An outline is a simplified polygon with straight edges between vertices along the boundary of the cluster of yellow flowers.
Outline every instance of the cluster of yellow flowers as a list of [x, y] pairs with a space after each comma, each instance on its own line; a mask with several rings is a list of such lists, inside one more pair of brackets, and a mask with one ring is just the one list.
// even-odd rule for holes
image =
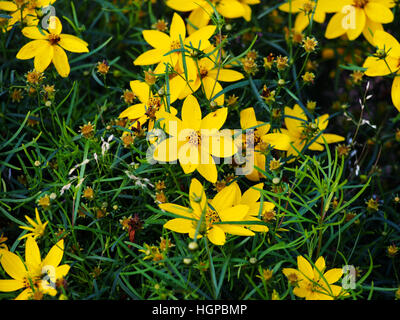
[[312, 20], [322, 24], [326, 19], [326, 15], [330, 13], [334, 13], [327, 26], [325, 36], [328, 40], [344, 36], [351, 41], [356, 40], [362, 33], [369, 43], [376, 47], [376, 53], [366, 59], [362, 67], [366, 69], [365, 75], [372, 77], [390, 75], [394, 75], [394, 79], [392, 87], [392, 100], [395, 107], [400, 111], [400, 78], [398, 77], [400, 56], [400, 44], [393, 36], [384, 31], [383, 24], [387, 24], [394, 21], [394, 15], [391, 9], [396, 5], [396, 1], [390, 0], [317, 0], [293, 0], [281, 5], [280, 10], [293, 13], [297, 13], [294, 27], [297, 32], [302, 32]]

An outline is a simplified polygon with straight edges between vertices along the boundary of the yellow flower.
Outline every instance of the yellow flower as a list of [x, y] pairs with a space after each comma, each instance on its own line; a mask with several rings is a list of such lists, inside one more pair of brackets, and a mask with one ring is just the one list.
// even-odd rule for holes
[[285, 116], [284, 120], [287, 130], [282, 128], [282, 133], [289, 135], [291, 146], [287, 152], [287, 156], [293, 156], [297, 157], [302, 150], [309, 144], [308, 148], [313, 151], [324, 151], [324, 141], [329, 144], [344, 141], [344, 137], [334, 134], [322, 132], [328, 127], [328, 122], [329, 114], [325, 114], [319, 117], [313, 122], [309, 122], [306, 115], [301, 107], [296, 104], [293, 108], [285, 107]]
[[[166, 111], [166, 105], [163, 98], [162, 98], [157, 94], [153, 94], [149, 85], [145, 82], [137, 80], [130, 82], [130, 86], [132, 91], [141, 103], [133, 105], [128, 108], [122, 112], [119, 116], [119, 118], [127, 118], [131, 120], [135, 120], [135, 123], [130, 127], [136, 127], [138, 121], [142, 127], [149, 119], [149, 131], [153, 129], [155, 121], [160, 118], [162, 113], [163, 115]], [[174, 107], [170, 107], [170, 111], [172, 115], [176, 115], [177, 111]], [[170, 97], [170, 103], [174, 102], [177, 98], [177, 94], [173, 97]]]
[[331, 39], [339, 37], [347, 33], [348, 40], [354, 40], [359, 37], [362, 33], [367, 40], [374, 45], [373, 38], [374, 33], [379, 30], [383, 30], [382, 24], [393, 22], [394, 16], [391, 10], [395, 5], [395, 2], [391, 0], [339, 0], [335, 1], [327, 0], [322, 0], [320, 5], [325, 12], [336, 12], [328, 24], [325, 35], [326, 38]]
[[[209, 24], [210, 18], [214, 11], [210, 4], [205, 0], [167, 0], [166, 4], [174, 10], [184, 12], [191, 12], [188, 18], [188, 30], [189, 34], [193, 33], [197, 30]], [[211, 0], [219, 14], [228, 19], [243, 17], [249, 22], [251, 19], [251, 8], [249, 5], [259, 4], [261, 0]]]
[[22, 226], [19, 227], [19, 228], [30, 231], [32, 233], [28, 233], [20, 237], [19, 240], [32, 236], [35, 240], [36, 239], [43, 236], [48, 222], [42, 223], [41, 219], [40, 218], [39, 213], [37, 208], [35, 208], [36, 218], [36, 222], [27, 216], [25, 216], [26, 219], [32, 227]]
[[[164, 224], [164, 228], [180, 233], [188, 233], [190, 238], [194, 239], [196, 234], [196, 230], [198, 230], [197, 239], [206, 236], [214, 245], [224, 245], [226, 241], [226, 233], [242, 236], [253, 236], [254, 234], [251, 230], [247, 229], [240, 225], [227, 223], [232, 222], [244, 221], [249, 209], [248, 205], [239, 204], [234, 206], [236, 195], [233, 184], [221, 190], [212, 200], [207, 200], [203, 185], [196, 179], [192, 179], [189, 192], [190, 209], [173, 203], [160, 204], [159, 207], [163, 210], [177, 215], [181, 217], [170, 220]], [[222, 224], [221, 222], [228, 222]]]
[[[309, 24], [311, 20], [321, 23], [325, 22], [326, 14], [321, 4], [325, 0], [318, 0], [318, 2], [313, 0], [292, 0], [285, 3], [280, 6], [279, 9], [285, 12], [297, 13], [294, 28], [296, 32], [302, 32]], [[333, 1], [329, 0], [327, 1]]]
[[[190, 94], [196, 92], [201, 85], [202, 85], [206, 96], [208, 100], [212, 100], [214, 96], [223, 90], [219, 82], [219, 81], [228, 82], [234, 82], [243, 79], [244, 77], [240, 72], [224, 68], [223, 66], [219, 67], [217, 60], [222, 61], [220, 56], [218, 60], [219, 52], [215, 47], [211, 46], [203, 52], [210, 55], [199, 60], [198, 65], [199, 72], [197, 72], [197, 77], [193, 84], [187, 85], [185, 89], [178, 98], [181, 99], [186, 98]], [[213, 100], [219, 106], [223, 105], [225, 98], [223, 93]]]
[[[155, 74], [164, 74], [166, 68], [165, 64], [167, 64], [180, 73], [185, 70], [183, 62], [182, 52], [177, 50], [182, 49], [182, 43], [185, 50], [192, 47], [198, 50], [203, 50], [211, 45], [208, 39], [212, 36], [216, 28], [215, 26], [207, 26], [199, 30], [188, 37], [186, 37], [186, 29], [184, 21], [178, 14], [174, 13], [169, 34], [164, 33], [157, 30], [144, 30], [142, 34], [146, 42], [154, 48], [147, 51], [140, 55], [134, 62], [135, 65], [147, 65], [158, 64], [154, 71]], [[185, 54], [186, 69], [188, 76], [188, 81], [195, 79], [197, 72], [195, 61]]]
[[[287, 134], [279, 133], [268, 133], [270, 129], [270, 124], [257, 121], [255, 112], [253, 108], [246, 108], [240, 112], [240, 118], [241, 128], [244, 130], [254, 129], [254, 136], [253, 141], [246, 141], [245, 139], [246, 148], [254, 147], [254, 160], [250, 158], [245, 161], [254, 161], [254, 166], [259, 168], [265, 170], [266, 159], [264, 153], [269, 145], [274, 149], [286, 151], [290, 149], [290, 139]], [[265, 176], [255, 168], [254, 168], [252, 172], [246, 175], [247, 178], [252, 181], [258, 181]]]
[[65, 50], [78, 53], [89, 52], [86, 42], [75, 36], [67, 34], [62, 34], [62, 25], [60, 21], [56, 16], [53, 21], [51, 18], [48, 30], [49, 31], [41, 30], [37, 27], [25, 27], [22, 31], [23, 35], [33, 40], [22, 47], [17, 54], [17, 59], [25, 60], [34, 58], [34, 66], [36, 71], [43, 72], [52, 62], [61, 77], [67, 77], [70, 72], [70, 68], [67, 56]]
[[365, 75], [372, 77], [388, 75], [394, 73], [395, 75], [392, 86], [391, 95], [394, 106], [400, 111], [400, 71], [399, 67], [400, 55], [400, 44], [393, 36], [386, 32], [382, 31], [376, 31], [373, 38], [373, 41], [377, 49], [375, 55], [369, 57], [364, 61], [363, 67], [366, 68]]
[[51, 248], [46, 257], [42, 261], [39, 248], [33, 237], [27, 237], [25, 245], [25, 262], [23, 262], [19, 256], [12, 252], [3, 250], [0, 254], [0, 262], [4, 270], [12, 279], [6, 279], [0, 280], [0, 292], [11, 292], [24, 289], [15, 299], [18, 300], [25, 300], [32, 299], [37, 292], [55, 296], [57, 292], [55, 285], [56, 281], [64, 278], [69, 271], [70, 266], [66, 264], [59, 266], [63, 256], [64, 248], [64, 242], [61, 240]]
[[342, 277], [343, 273], [342, 268], [336, 268], [326, 271], [325, 261], [323, 257], [319, 257], [315, 263], [314, 269], [309, 262], [302, 256], [298, 256], [297, 261], [298, 269], [288, 268], [284, 268], [282, 271], [284, 275], [288, 278], [291, 284], [295, 286], [293, 292], [296, 296], [310, 300], [332, 300], [335, 298], [349, 294], [342, 291], [342, 287], [337, 285], [332, 285]]
[[53, 4], [57, 0], [14, 0], [12, 1], [0, 1], [0, 10], [10, 12], [11, 17], [8, 22], [8, 26], [7, 30], [9, 30], [18, 22], [22, 20], [29, 26], [36, 26], [39, 21], [36, 10]]
[[182, 107], [181, 119], [168, 113], [164, 113], [164, 118], [165, 130], [171, 137], [162, 141], [157, 145], [153, 155], [155, 160], [165, 162], [171, 162], [179, 159], [180, 164], [186, 175], [197, 170], [204, 178], [213, 183], [217, 181], [218, 174], [215, 162], [213, 156], [220, 158], [232, 157], [237, 151], [230, 131], [219, 131], [225, 122], [228, 112], [227, 108], [220, 108], [203, 118], [198, 100], [190, 94], [185, 100]]

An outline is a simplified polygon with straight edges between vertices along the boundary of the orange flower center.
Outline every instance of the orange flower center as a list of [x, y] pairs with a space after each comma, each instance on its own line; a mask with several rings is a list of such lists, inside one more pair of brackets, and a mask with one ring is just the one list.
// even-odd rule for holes
[[49, 37], [48, 38], [51, 45], [56, 45], [60, 40], [60, 36], [55, 34], [49, 34]]
[[181, 48], [181, 44], [180, 41], [176, 40], [172, 41], [171, 44], [170, 49], [172, 50], [176, 50]]
[[360, 8], [364, 8], [365, 6], [369, 1], [370, 0], [353, 0], [353, 6]]

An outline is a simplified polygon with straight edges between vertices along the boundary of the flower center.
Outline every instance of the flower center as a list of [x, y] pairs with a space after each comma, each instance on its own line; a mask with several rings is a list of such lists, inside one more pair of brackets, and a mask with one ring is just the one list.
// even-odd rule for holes
[[199, 146], [201, 143], [201, 133], [198, 131], [192, 130], [188, 136], [186, 138], [187, 142], [194, 146]]
[[203, 78], [207, 76], [208, 74], [208, 70], [205, 66], [200, 64], [199, 69], [200, 73], [200, 77]]
[[161, 105], [161, 99], [158, 97], [153, 97], [151, 98], [150, 98], [147, 104], [147, 110], [145, 114], [150, 118], [153, 119], [155, 118], [155, 114], [159, 109]]
[[306, 15], [307, 14], [308, 14], [313, 11], [314, 7], [314, 3], [310, 1], [307, 1], [305, 4], [304, 2], [303, 9]]
[[319, 132], [319, 130], [318, 126], [314, 123], [309, 123], [305, 125], [299, 139], [309, 141], [311, 140], [317, 136]]
[[365, 6], [369, 1], [370, 0], [353, 0], [353, 6], [360, 8], [364, 8]]
[[56, 45], [60, 40], [60, 36], [55, 34], [49, 34], [49, 37], [48, 38], [51, 45]]
[[170, 49], [172, 50], [176, 50], [181, 48], [181, 44], [180, 41], [176, 40], [172, 41], [171, 44]]

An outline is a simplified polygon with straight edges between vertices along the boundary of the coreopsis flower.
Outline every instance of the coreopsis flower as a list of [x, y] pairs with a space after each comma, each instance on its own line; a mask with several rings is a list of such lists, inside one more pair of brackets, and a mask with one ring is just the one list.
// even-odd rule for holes
[[28, 233], [20, 237], [19, 240], [32, 236], [35, 240], [36, 239], [43, 236], [48, 222], [42, 223], [41, 219], [40, 218], [39, 213], [37, 208], [35, 208], [36, 220], [36, 221], [32, 220], [29, 216], [24, 216], [31, 226], [31, 227], [24, 226], [20, 226], [19, 228], [30, 231], [30, 233]]
[[394, 16], [391, 10], [395, 5], [395, 1], [389, 0], [339, 0], [335, 1], [327, 0], [323, 0], [320, 5], [325, 12], [335, 12], [328, 24], [325, 35], [326, 38], [331, 39], [339, 37], [347, 33], [348, 40], [354, 40], [359, 37], [362, 33], [367, 40], [374, 45], [373, 36], [377, 30], [383, 31], [383, 24], [393, 22]]
[[64, 251], [64, 241], [60, 240], [53, 246], [42, 261], [39, 248], [33, 237], [27, 237], [25, 245], [25, 262], [23, 262], [19, 256], [12, 252], [3, 250], [0, 255], [0, 262], [4, 270], [12, 279], [4, 279], [0, 280], [0, 292], [11, 292], [24, 289], [14, 300], [26, 300], [34, 298], [36, 293], [47, 294], [54, 296], [57, 294], [56, 283], [64, 278], [69, 272], [70, 266], [66, 264], [60, 266]]
[[9, 12], [11, 17], [8, 21], [8, 26], [7, 30], [10, 30], [16, 23], [21, 21], [21, 17], [24, 23], [29, 26], [36, 26], [39, 21], [37, 14], [37, 9], [43, 8], [52, 4], [57, 0], [14, 0], [12, 1], [0, 1], [0, 10]]
[[[212, 6], [205, 0], [167, 0], [166, 4], [174, 10], [184, 12], [191, 12], [188, 18], [188, 25], [187, 25], [189, 34], [193, 33], [197, 30], [209, 24], [210, 18], [214, 12]], [[242, 17], [249, 21], [251, 20], [252, 11], [250, 5], [259, 4], [261, 0], [211, 0], [219, 14], [226, 18], [230, 19]]]
[[62, 25], [60, 20], [56, 17], [51, 17], [55, 20], [49, 19], [50, 22], [48, 30], [41, 30], [37, 27], [32, 26], [23, 28], [22, 31], [23, 35], [33, 40], [22, 47], [17, 54], [17, 59], [26, 60], [34, 58], [34, 64], [36, 72], [44, 72], [51, 63], [53, 63], [58, 73], [63, 77], [67, 77], [70, 72], [70, 67], [66, 53], [64, 50], [77, 53], [89, 52], [87, 47], [88, 43], [75, 36], [67, 34], [62, 34]]
[[[274, 149], [286, 151], [290, 149], [290, 139], [288, 135], [283, 133], [268, 133], [270, 129], [270, 124], [257, 121], [254, 108], [246, 108], [240, 112], [240, 118], [241, 128], [244, 130], [254, 130], [254, 135], [250, 135], [250, 141], [245, 137], [244, 141], [246, 148], [254, 148], [254, 157], [246, 158], [246, 162], [254, 161], [254, 166], [264, 170], [265, 168], [266, 158], [264, 153], [270, 145]], [[245, 177], [252, 181], [258, 181], [265, 176], [255, 168]]]
[[[164, 101], [164, 99], [157, 94], [153, 94], [150, 86], [145, 82], [135, 80], [130, 82], [131, 89], [135, 96], [139, 99], [140, 103], [131, 106], [124, 110], [119, 116], [119, 118], [127, 118], [130, 120], [135, 120], [131, 127], [136, 127], [138, 122], [141, 126], [149, 121], [148, 131], [153, 129], [156, 120], [161, 118], [161, 114], [166, 113], [166, 104]], [[177, 110], [170, 105], [170, 111], [172, 115], [176, 115]], [[173, 103], [177, 99], [177, 95], [171, 98], [170, 103]]]
[[376, 47], [376, 53], [365, 60], [363, 67], [366, 68], [365, 75], [370, 77], [383, 76], [391, 74], [395, 75], [392, 86], [391, 95], [394, 106], [400, 111], [400, 71], [399, 67], [400, 55], [400, 43], [390, 34], [384, 31], [376, 31], [373, 38], [373, 41]]
[[312, 266], [303, 256], [298, 256], [297, 261], [298, 269], [288, 268], [284, 268], [282, 271], [289, 281], [294, 286], [293, 293], [298, 297], [304, 298], [307, 300], [332, 300], [342, 296], [349, 295], [343, 290], [342, 286], [334, 285], [342, 276], [343, 272], [341, 268], [334, 268], [326, 271], [325, 259], [321, 256], [316, 260], [314, 269]]
[[215, 162], [213, 156], [220, 158], [230, 157], [236, 153], [237, 149], [232, 138], [231, 132], [225, 132], [219, 131], [227, 119], [228, 108], [220, 108], [213, 112], [202, 118], [200, 106], [197, 100], [193, 95], [189, 95], [184, 101], [182, 108], [182, 112], [181, 119], [168, 113], [164, 113], [164, 118], [165, 130], [171, 137], [158, 143], [155, 149], [153, 156], [156, 161], [170, 162], [179, 160], [180, 165], [186, 174], [191, 173], [197, 170], [204, 178], [213, 183], [217, 181], [218, 174]]
[[[154, 71], [155, 74], [160, 74], [165, 73], [166, 67], [165, 63], [170, 66], [175, 70], [185, 71], [181, 49], [189, 50], [191, 47], [201, 51], [210, 46], [209, 38], [212, 36], [216, 28], [215, 26], [205, 26], [186, 38], [186, 29], [184, 21], [178, 14], [174, 13], [170, 28], [169, 35], [166, 34], [157, 30], [144, 30], [142, 34], [146, 42], [154, 48], [145, 52], [135, 59], [134, 64], [142, 66], [147, 65], [158, 64]], [[185, 61], [188, 79], [194, 79], [197, 72], [195, 61], [185, 54]]]
[[158, 204], [160, 208], [165, 211], [180, 216], [169, 221], [164, 224], [164, 228], [180, 233], [184, 233], [188, 234], [190, 238], [197, 239], [206, 236], [214, 245], [224, 245], [226, 241], [226, 233], [241, 236], [253, 236], [254, 232], [240, 225], [228, 223], [233, 222], [244, 221], [249, 209], [248, 205], [239, 204], [234, 206], [236, 194], [233, 189], [233, 185], [228, 186], [218, 193], [212, 200], [208, 200], [202, 184], [196, 179], [192, 179], [189, 192], [190, 208], [185, 207], [171, 203]]
[[[200, 86], [202, 85], [206, 96], [208, 100], [212, 100], [218, 93], [223, 90], [220, 81], [225, 82], [232, 82], [240, 80], [244, 78], [243, 74], [237, 71], [225, 68], [223, 66], [219, 66], [217, 61], [221, 61], [221, 57], [218, 58], [219, 54], [218, 50], [215, 47], [211, 46], [203, 51], [210, 56], [202, 58], [198, 61], [198, 70], [197, 77], [193, 84], [186, 85], [186, 87], [179, 97], [179, 99], [184, 99], [190, 94], [197, 91]], [[221, 94], [213, 100], [218, 106], [224, 105], [225, 95]]]
[[287, 156], [293, 156], [297, 157], [302, 150], [308, 145], [308, 149], [315, 151], [324, 151], [324, 142], [329, 144], [344, 141], [344, 137], [335, 134], [327, 133], [323, 133], [328, 125], [329, 114], [325, 114], [315, 119], [314, 122], [309, 122], [306, 115], [301, 107], [297, 104], [292, 108], [286, 106], [284, 111], [285, 115], [284, 121], [287, 129], [281, 129], [282, 133], [287, 134], [290, 138], [290, 147], [287, 153]]
[[325, 22], [326, 14], [322, 5], [321, 4], [325, 0], [317, 0], [319, 1], [311, 0], [294, 0], [292, 1], [288, 1], [280, 6], [279, 5], [279, 9], [285, 12], [297, 13], [294, 26], [295, 31], [301, 33], [309, 24], [311, 20], [321, 23]]

